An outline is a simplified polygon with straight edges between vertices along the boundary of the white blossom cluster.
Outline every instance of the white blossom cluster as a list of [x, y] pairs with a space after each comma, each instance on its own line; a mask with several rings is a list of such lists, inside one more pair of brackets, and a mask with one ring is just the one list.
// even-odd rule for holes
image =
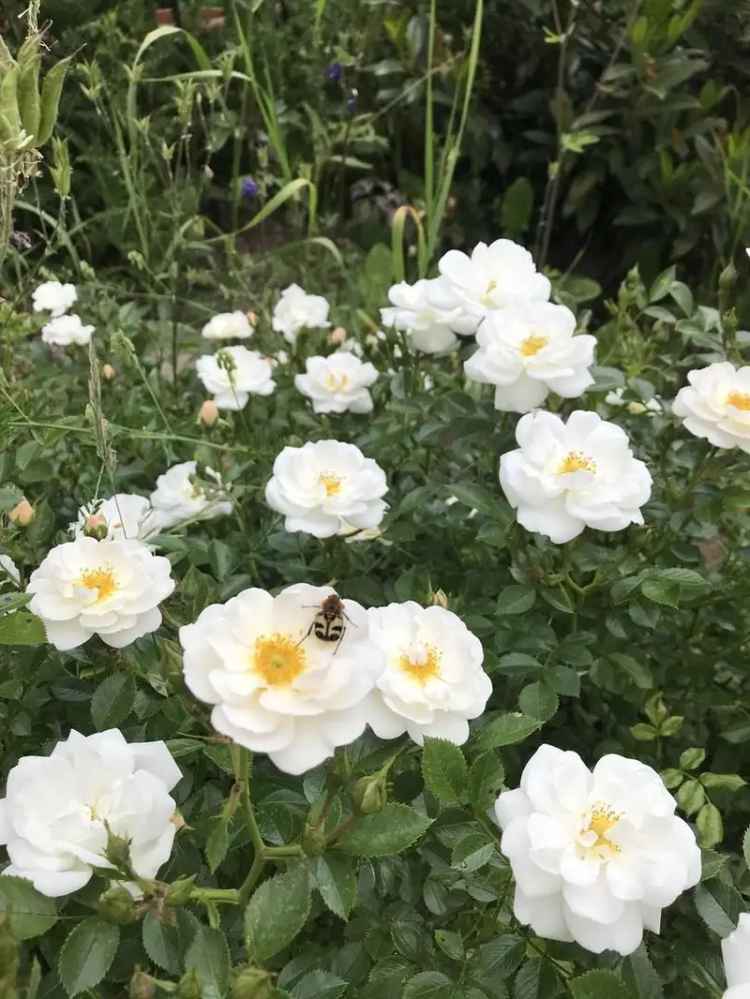
[[52, 346], [88, 345], [96, 327], [90, 325], [85, 325], [77, 314], [68, 312], [78, 299], [76, 287], [69, 283], [64, 284], [57, 281], [46, 281], [36, 288], [32, 296], [33, 312], [47, 312], [50, 317], [42, 328], [42, 341]]

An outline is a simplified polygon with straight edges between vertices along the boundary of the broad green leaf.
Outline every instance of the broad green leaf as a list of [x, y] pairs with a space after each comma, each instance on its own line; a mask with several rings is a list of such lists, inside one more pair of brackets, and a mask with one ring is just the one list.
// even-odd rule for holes
[[557, 977], [551, 965], [540, 958], [535, 957], [528, 960], [522, 965], [515, 979], [513, 991], [513, 999], [545, 999], [556, 992]]
[[525, 941], [521, 936], [514, 934], [504, 934], [495, 939], [481, 945], [479, 951], [479, 970], [482, 978], [493, 979], [506, 979], [514, 973], [523, 960], [526, 949]]
[[650, 960], [645, 943], [641, 943], [637, 950], [625, 959], [622, 967], [623, 979], [629, 987], [637, 999], [663, 999], [663, 990], [662, 983]]
[[184, 970], [184, 955], [198, 930], [200, 924], [187, 910], [179, 909], [176, 914], [174, 925], [160, 921], [151, 911], [145, 915], [142, 926], [142, 940], [144, 948], [150, 959], [162, 969], [173, 975], [180, 975]]
[[443, 802], [453, 803], [463, 801], [467, 791], [468, 771], [466, 761], [460, 748], [449, 740], [425, 738], [422, 759], [422, 771], [426, 786], [433, 795]]
[[480, 868], [486, 864], [496, 852], [496, 843], [490, 840], [485, 832], [471, 832], [457, 843], [453, 850], [451, 858], [451, 866], [465, 873], [471, 872]]
[[515, 615], [524, 613], [533, 607], [536, 599], [536, 593], [533, 588], [525, 585], [511, 585], [504, 588], [499, 595], [497, 605], [497, 614], [502, 615]]
[[312, 870], [315, 886], [328, 908], [343, 920], [347, 920], [356, 900], [357, 886], [352, 860], [348, 857], [329, 852], [315, 858], [312, 864]]
[[721, 842], [724, 836], [724, 831], [722, 817], [717, 807], [710, 802], [706, 802], [700, 809], [696, 817], [696, 825], [699, 843], [702, 848], [709, 849]]
[[527, 177], [518, 177], [506, 190], [502, 200], [501, 213], [501, 230], [508, 238], [515, 239], [523, 234], [529, 224], [534, 203], [534, 189]]
[[364, 857], [380, 857], [399, 853], [410, 846], [423, 835], [433, 821], [407, 805], [396, 803], [388, 803], [381, 812], [360, 817], [336, 845], [345, 852]]
[[593, 970], [572, 980], [570, 986], [571, 993], [574, 999], [633, 999], [633, 994], [618, 975], [613, 972], [604, 970]]
[[91, 707], [92, 719], [96, 728], [100, 731], [119, 726], [128, 716], [132, 710], [135, 694], [135, 685], [131, 676], [125, 672], [117, 672], [107, 677], [101, 682], [92, 696]]
[[519, 696], [519, 706], [523, 712], [531, 718], [544, 722], [550, 720], [556, 713], [559, 707], [559, 700], [557, 694], [544, 683], [537, 681], [525, 686]]
[[402, 999], [451, 999], [453, 984], [450, 978], [440, 972], [434, 971], [425, 971], [414, 976], [405, 983], [402, 994]]
[[230, 843], [230, 817], [221, 814], [212, 818], [210, 830], [206, 841], [205, 852], [210, 871], [214, 873], [226, 857]]
[[44, 626], [40, 618], [29, 612], [19, 610], [12, 614], [6, 614], [0, 617], [0, 645], [15, 645], [32, 646], [45, 644], [47, 640]]
[[298, 863], [262, 883], [251, 898], [245, 913], [245, 935], [248, 952], [255, 961], [264, 962], [290, 944], [305, 924], [310, 910], [311, 896], [311, 886], [309, 872], [305, 863]]
[[58, 959], [58, 973], [65, 989], [70, 997], [92, 989], [100, 983], [109, 970], [118, 948], [120, 937], [120, 927], [91, 916], [75, 927], [65, 940]]
[[631, 656], [621, 653], [610, 653], [608, 657], [610, 661], [627, 674], [638, 688], [646, 690], [653, 689], [654, 683], [653, 675], [650, 668], [643, 659], [637, 659]]
[[201, 925], [185, 955], [185, 971], [194, 970], [197, 974], [206, 995], [206, 989], [213, 995], [220, 996], [225, 992], [229, 982], [231, 963], [229, 948], [224, 933], [220, 930]]
[[8, 875], [0, 877], [0, 912], [6, 916], [13, 935], [19, 940], [24, 940], [39, 936], [47, 932], [57, 921], [56, 901], [39, 893], [34, 887], [31, 881], [18, 877]]
[[715, 878], [697, 885], [694, 896], [695, 906], [699, 914], [708, 927], [721, 937], [725, 937], [735, 929], [740, 913], [746, 909], [742, 898], [735, 888], [729, 886], [719, 879]]
[[474, 807], [482, 811], [486, 810], [494, 800], [503, 784], [505, 777], [505, 770], [501, 760], [493, 751], [489, 751], [476, 758], [469, 769], [468, 782], [469, 798]]
[[693, 770], [698, 768], [705, 761], [706, 753], [704, 749], [696, 748], [690, 748], [683, 751], [680, 756], [679, 765], [683, 770]]
[[291, 992], [292, 999], [340, 999], [347, 990], [348, 982], [334, 974], [321, 970], [314, 970], [302, 977], [296, 984]]
[[485, 751], [522, 742], [530, 735], [541, 727], [541, 722], [537, 719], [521, 713], [507, 713], [493, 718], [479, 730], [476, 740], [476, 747], [481, 751]]

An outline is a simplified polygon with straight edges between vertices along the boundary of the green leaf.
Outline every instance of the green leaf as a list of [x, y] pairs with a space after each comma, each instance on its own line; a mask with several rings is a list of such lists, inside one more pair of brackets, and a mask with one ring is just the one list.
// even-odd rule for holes
[[622, 968], [624, 980], [638, 999], [663, 999], [663, 990], [662, 983], [650, 960], [645, 943], [641, 943], [637, 950], [625, 959]]
[[433, 821], [407, 805], [396, 803], [388, 803], [380, 812], [361, 817], [346, 833], [336, 845], [345, 852], [364, 857], [380, 857], [399, 853], [410, 846], [423, 835]]
[[305, 925], [310, 910], [311, 898], [311, 885], [308, 869], [305, 863], [299, 863], [262, 883], [250, 900], [245, 913], [245, 933], [247, 949], [253, 960], [263, 962], [288, 946]]
[[558, 981], [555, 973], [551, 966], [540, 958], [531, 958], [524, 963], [516, 976], [513, 993], [514, 999], [546, 999], [550, 996], [556, 994]]
[[212, 818], [210, 831], [206, 841], [205, 852], [210, 871], [214, 873], [226, 857], [231, 840], [230, 835], [230, 816], [221, 814]]
[[479, 956], [479, 969], [483, 978], [492, 979], [506, 979], [514, 973], [523, 960], [526, 949], [526, 944], [523, 938], [515, 934], [504, 934], [497, 938], [481, 945]]
[[532, 587], [521, 585], [511, 585], [504, 588], [499, 594], [496, 612], [500, 615], [515, 615], [524, 613], [533, 607], [536, 599], [536, 592]]
[[135, 685], [131, 676], [125, 672], [117, 672], [104, 679], [99, 685], [93, 695], [91, 703], [91, 714], [95, 727], [100, 731], [119, 726], [129, 715], [132, 710], [135, 696]]
[[505, 777], [505, 770], [501, 760], [494, 752], [490, 751], [481, 755], [475, 759], [470, 768], [468, 777], [469, 789], [469, 798], [474, 807], [482, 811], [486, 810], [494, 800], [503, 784]]
[[707, 926], [719, 936], [724, 938], [735, 929], [740, 914], [745, 908], [742, 897], [735, 888], [727, 885], [719, 879], [715, 878], [698, 885], [695, 891], [694, 898], [696, 909]]
[[183, 956], [191, 943], [200, 925], [196, 919], [183, 908], [177, 911], [174, 925], [162, 922], [151, 912], [146, 913], [142, 926], [142, 940], [144, 949], [153, 963], [173, 975], [180, 975], [184, 970]]
[[529, 225], [534, 203], [534, 188], [528, 178], [522, 176], [517, 178], [506, 190], [502, 200], [501, 213], [501, 230], [508, 238], [515, 239], [522, 235]]
[[435, 971], [425, 971], [413, 976], [405, 983], [402, 994], [402, 999], [450, 999], [453, 987], [452, 980], [442, 973]]
[[559, 707], [559, 700], [556, 693], [544, 683], [537, 681], [525, 686], [519, 696], [519, 706], [525, 714], [542, 722], [550, 720], [556, 713]]
[[675, 796], [680, 807], [688, 816], [693, 814], [701, 808], [705, 800], [705, 793], [702, 786], [697, 780], [691, 779], [687, 779], [680, 787]]
[[608, 659], [625, 672], [639, 689], [653, 689], [654, 684], [653, 675], [648, 665], [642, 660], [638, 660], [628, 655], [620, 653], [609, 653]]
[[750, 868], [750, 826], [745, 832], [742, 843], [743, 856], [747, 867]]
[[39, 936], [47, 932], [57, 921], [56, 906], [54, 900], [43, 895], [36, 890], [31, 881], [18, 877], [8, 875], [0, 877], [0, 913], [5, 914], [13, 935], [19, 940], [24, 940]]
[[644, 723], [638, 723], [630, 727], [630, 731], [634, 738], [639, 741], [654, 741], [658, 736], [658, 731], [651, 725]]
[[29, 646], [42, 645], [47, 643], [46, 633], [41, 619], [29, 612], [23, 611], [17, 611], [13, 613], [0, 616], [0, 645], [18, 645]]
[[747, 782], [742, 777], [737, 774], [727, 774], [705, 773], [700, 777], [701, 784], [708, 789], [719, 789], [734, 792], [745, 786]]
[[709, 849], [721, 842], [724, 836], [722, 816], [717, 807], [708, 801], [700, 809], [696, 818], [696, 825], [699, 843], [702, 848]]
[[485, 751], [522, 742], [530, 735], [541, 727], [540, 721], [521, 713], [507, 713], [493, 718], [480, 729], [476, 741], [477, 748], [481, 751]]
[[613, 972], [604, 970], [595, 970], [586, 973], [570, 982], [571, 993], [574, 999], [632, 999], [632, 994], [620, 977]]
[[679, 765], [683, 770], [695, 770], [704, 762], [706, 755], [705, 750], [698, 748], [690, 748], [683, 751], [680, 756]]
[[208, 989], [210, 994], [218, 996], [225, 992], [228, 986], [231, 966], [230, 952], [224, 933], [219, 929], [202, 926], [201, 925], [185, 955], [185, 971], [195, 970], [204, 990]]
[[294, 999], [339, 999], [345, 993], [349, 983], [333, 973], [317, 969], [303, 976], [296, 984], [292, 990], [291, 995]]
[[466, 796], [468, 777], [468, 768], [461, 749], [449, 740], [428, 738], [424, 739], [422, 762], [422, 771], [425, 783], [430, 792], [441, 801], [449, 803], [461, 802]]
[[437, 929], [434, 934], [435, 943], [451, 960], [458, 961], [463, 961], [465, 954], [463, 939], [461, 933], [448, 930], [443, 930]]
[[648, 296], [649, 304], [659, 301], [666, 297], [669, 293], [676, 279], [676, 269], [674, 264], [657, 276], [649, 291]]
[[496, 844], [483, 832], [471, 832], [457, 843], [452, 852], [451, 861], [451, 866], [463, 873], [468, 873], [480, 869], [496, 854]]
[[357, 892], [357, 884], [351, 858], [333, 853], [327, 853], [316, 858], [311, 866], [316, 888], [329, 909], [343, 920], [347, 920], [356, 900]]
[[463, 483], [452, 483], [450, 488], [452, 493], [461, 503], [482, 513], [491, 515], [497, 513], [502, 504], [502, 500], [499, 493], [494, 493], [474, 483], [465, 482]]
[[108, 972], [119, 946], [120, 934], [119, 927], [95, 917], [90, 917], [75, 927], [65, 940], [58, 959], [58, 972], [66, 992], [72, 997], [97, 986]]

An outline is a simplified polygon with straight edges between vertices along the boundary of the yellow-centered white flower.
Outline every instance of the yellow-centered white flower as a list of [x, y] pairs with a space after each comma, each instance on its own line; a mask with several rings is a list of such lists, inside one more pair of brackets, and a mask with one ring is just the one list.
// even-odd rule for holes
[[420, 279], [413, 286], [404, 281], [394, 285], [389, 289], [388, 296], [392, 307], [381, 308], [381, 320], [384, 326], [393, 328], [406, 333], [413, 348], [424, 353], [441, 353], [455, 348], [459, 342], [454, 332], [454, 326], [459, 325], [463, 313], [460, 307], [445, 309], [438, 308], [430, 301], [430, 292], [437, 280]]
[[536, 270], [532, 256], [525, 248], [508, 239], [499, 239], [488, 245], [480, 241], [469, 256], [457, 250], [448, 251], [440, 260], [438, 266], [440, 277], [429, 288], [429, 298], [434, 307], [445, 310], [460, 309], [461, 322], [452, 326], [457, 333], [472, 334], [481, 321], [493, 310], [514, 307], [532, 302], [543, 302], [549, 299], [551, 288], [549, 280]]
[[247, 589], [226, 603], [208, 606], [194, 623], [180, 628], [180, 639], [184, 652], [183, 665], [186, 685], [196, 697], [214, 706], [211, 716], [214, 729], [253, 751], [267, 753], [278, 768], [292, 774], [304, 773], [330, 757], [337, 746], [347, 745], [361, 735], [366, 725], [366, 699], [383, 665], [382, 655], [369, 639], [367, 614], [359, 604], [344, 599], [343, 631], [339, 639], [321, 640], [311, 626], [325, 599], [335, 593], [331, 588], [297, 584], [286, 588], [276, 597], [261, 589]]
[[365, 363], [352, 353], [342, 350], [327, 356], [316, 356], [306, 359], [306, 373], [295, 375], [295, 385], [301, 393], [311, 399], [314, 412], [319, 413], [342, 413], [348, 410], [355, 413], [367, 413], [372, 411], [373, 403], [369, 388], [378, 378], [378, 372], [371, 363]]
[[54, 281], [48, 281], [39, 285], [32, 294], [33, 312], [48, 311], [52, 317], [59, 317], [68, 311], [77, 300], [77, 291], [73, 284]]
[[196, 362], [197, 373], [205, 388], [213, 394], [215, 403], [219, 409], [238, 411], [244, 408], [251, 394], [266, 396], [272, 394], [275, 388], [275, 383], [272, 378], [272, 365], [270, 360], [256, 351], [251, 351], [241, 345], [222, 348], [213, 355], [202, 355]]
[[510, 861], [516, 885], [514, 911], [516, 918], [547, 939], [576, 942], [593, 953], [611, 949], [625, 956], [638, 949], [645, 928], [659, 933], [661, 910], [673, 903], [682, 892], [696, 884], [701, 876], [701, 857], [693, 832], [683, 820], [673, 815], [677, 804], [653, 769], [638, 761], [612, 754], [602, 757], [591, 772], [577, 754], [543, 744], [524, 767], [520, 788], [499, 795], [494, 809], [503, 833], [500, 849]]
[[158, 628], [162, 620], [158, 605], [171, 594], [175, 586], [168, 559], [156, 555], [140, 540], [99, 541], [89, 537], [82, 537], [53, 548], [31, 575], [26, 591], [33, 595], [28, 608], [43, 621], [48, 641], [61, 651], [79, 647], [96, 633], [110, 646], [121, 648]]
[[750, 454], [750, 366], [744, 366], [737, 369], [729, 362], [718, 362], [704, 368], [690, 371], [687, 376], [689, 385], [680, 389], [672, 407], [674, 414], [682, 419], [684, 426], [697, 437], [706, 439], [715, 446], [721, 448], [738, 448]]
[[175, 465], [157, 478], [156, 489], [151, 493], [150, 504], [153, 513], [147, 525], [162, 531], [186, 521], [211, 519], [232, 513], [232, 504], [228, 497], [228, 492], [219, 473], [208, 467], [202, 467], [200, 475], [196, 461], [187, 461]]
[[520, 523], [527, 530], [545, 535], [555, 543], [564, 543], [578, 536], [586, 526], [605, 531], [619, 531], [631, 524], [644, 524], [640, 507], [648, 501], [653, 480], [644, 463], [633, 457], [626, 433], [613, 423], [604, 421], [594, 412], [574, 411], [566, 422], [549, 412], [533, 412], [522, 417], [516, 428], [517, 450], [502, 455], [500, 462], [500, 484]]
[[594, 381], [589, 369], [594, 360], [595, 337], [584, 334], [575, 336], [576, 320], [574, 314], [566, 307], [546, 302], [532, 302], [488, 313], [476, 332], [478, 350], [465, 362], [465, 373], [471, 380], [496, 386], [494, 407], [501, 411], [525, 413], [541, 405], [551, 391], [565, 398], [579, 397]]
[[237, 339], [246, 339], [252, 336], [254, 332], [254, 328], [245, 312], [238, 310], [231, 312], [221, 313], [216, 315], [203, 326], [202, 333], [203, 337], [210, 340]]
[[390, 739], [407, 732], [414, 742], [422, 746], [425, 736], [446, 739], [456, 744], [463, 744], [469, 737], [468, 721], [481, 715], [492, 690], [491, 681], [483, 669], [483, 649], [480, 641], [455, 614], [439, 606], [423, 607], [412, 601], [368, 610], [371, 639], [384, 654], [386, 664], [368, 701], [368, 722], [378, 737]]
[[94, 868], [113, 868], [106, 855], [110, 833], [128, 841], [131, 867], [140, 878], [151, 879], [170, 856], [176, 827], [172, 821], [176, 806], [169, 792], [181, 778], [181, 773], [163, 742], [127, 743], [119, 730], [113, 729], [86, 737], [72, 730], [68, 738], [57, 743], [49, 757], [23, 756], [8, 775], [6, 797], [0, 800], [0, 843], [6, 846], [11, 863], [2, 873], [31, 880], [38, 892], [56, 898], [77, 891], [90, 881]]
[[327, 328], [331, 325], [328, 320], [329, 304], [324, 297], [308, 294], [298, 284], [292, 284], [282, 292], [273, 312], [272, 327], [276, 332], [280, 332], [290, 344], [294, 344], [300, 331], [304, 329]]
[[308, 533], [320, 538], [348, 533], [352, 527], [360, 529], [376, 528], [382, 520], [387, 506], [383, 498], [388, 489], [384, 470], [372, 459], [368, 458], [354, 445], [333, 440], [306, 443], [303, 447], [285, 447], [275, 459], [272, 476], [266, 487], [266, 501], [271, 508], [285, 515], [286, 531]]
[[727, 986], [723, 999], [750, 999], [750, 913], [742, 913], [739, 917], [737, 928], [724, 939], [721, 943]]
[[88, 345], [95, 330], [94, 325], [84, 325], [77, 314], [65, 314], [51, 319], [42, 329], [42, 341], [50, 345], [59, 346], [77, 345], [82, 346]]

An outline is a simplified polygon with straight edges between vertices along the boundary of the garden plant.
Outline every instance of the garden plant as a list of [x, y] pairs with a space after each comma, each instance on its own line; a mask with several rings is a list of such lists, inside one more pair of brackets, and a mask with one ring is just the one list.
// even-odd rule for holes
[[0, 13], [0, 999], [556, 999], [750, 999], [750, 330], [750, 4], [704, 0], [228, 0], [223, 4], [97, 0], [7, 0]]

